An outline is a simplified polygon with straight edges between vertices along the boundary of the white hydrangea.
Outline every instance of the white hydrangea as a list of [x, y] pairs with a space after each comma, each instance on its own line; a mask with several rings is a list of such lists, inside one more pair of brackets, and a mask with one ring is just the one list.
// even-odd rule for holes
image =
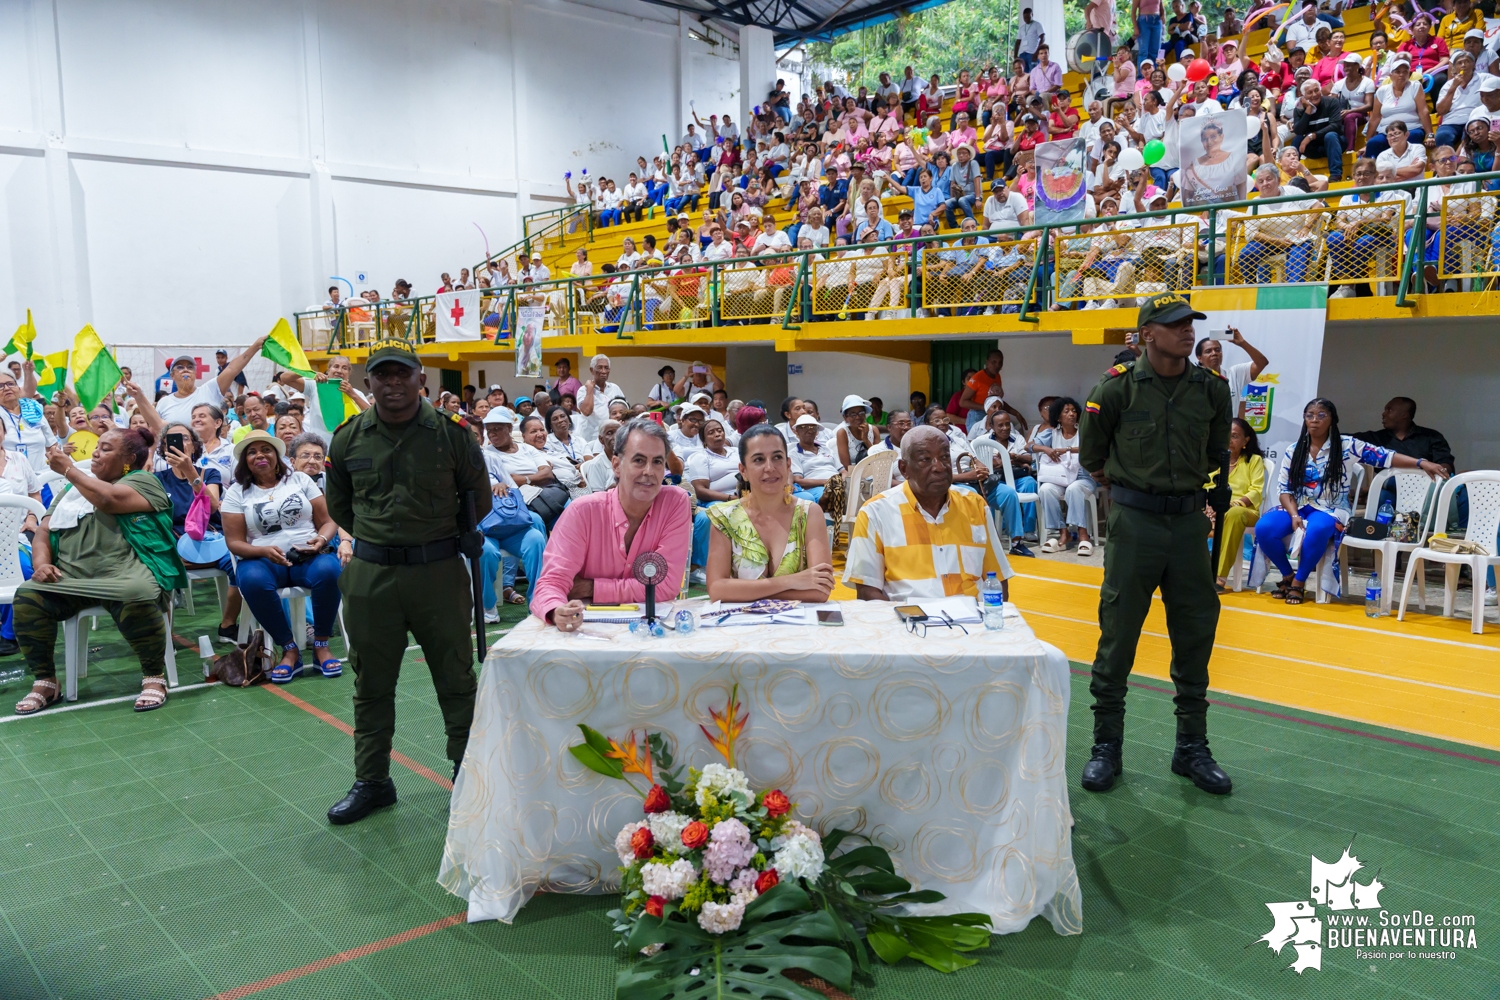
[[789, 837], [779, 837], [772, 843], [780, 843], [771, 864], [783, 878], [804, 878], [814, 882], [821, 875], [825, 859], [820, 841], [799, 832]]
[[706, 902], [698, 918], [699, 925], [706, 931], [715, 934], [723, 934], [738, 929], [743, 919], [745, 904], [738, 902], [723, 904], [712, 902]]
[[738, 792], [751, 799], [748, 779], [742, 771], [716, 763], [710, 763], [704, 767], [698, 781], [696, 795], [698, 805], [702, 807], [707, 805], [706, 795], [711, 792], [717, 799], [724, 800], [729, 793]]
[[668, 900], [682, 899], [690, 886], [698, 880], [698, 873], [691, 863], [684, 859], [680, 859], [669, 865], [651, 862], [642, 866], [641, 872], [643, 888], [647, 895], [658, 896]]
[[647, 826], [646, 822], [633, 822], [625, 825], [615, 838], [614, 847], [622, 865], [629, 865], [636, 859], [631, 843], [632, 838], [637, 830]]
[[758, 897], [758, 893], [755, 887], [759, 874], [755, 869], [746, 867], [729, 882], [728, 887], [732, 894], [732, 901], [743, 905], [747, 905]]
[[674, 812], [667, 812], [649, 815], [646, 820], [657, 845], [673, 853], [681, 853], [684, 849], [681, 839], [682, 830], [691, 821], [690, 817]]

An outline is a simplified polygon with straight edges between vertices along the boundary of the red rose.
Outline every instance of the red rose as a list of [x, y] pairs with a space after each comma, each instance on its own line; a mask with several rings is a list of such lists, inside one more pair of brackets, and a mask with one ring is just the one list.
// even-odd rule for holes
[[644, 801], [644, 812], [650, 814], [668, 811], [671, 804], [667, 792], [659, 785], [653, 784], [647, 794]]
[[681, 837], [684, 848], [695, 849], [702, 847], [708, 840], [709, 832], [705, 824], [699, 821], [693, 821], [684, 826]]
[[650, 916], [657, 917], [662, 917], [664, 910], [664, 897], [655, 895], [649, 897], [645, 907], [645, 913]]
[[649, 828], [644, 826], [635, 831], [631, 838], [631, 846], [637, 859], [648, 859], [652, 856], [654, 848], [654, 837]]
[[757, 893], [763, 893], [779, 883], [779, 874], [775, 868], [768, 868], [760, 874], [756, 881], [755, 886]]
[[767, 793], [763, 800], [763, 804], [771, 818], [776, 818], [784, 815], [790, 810], [791, 805], [786, 795], [778, 788]]

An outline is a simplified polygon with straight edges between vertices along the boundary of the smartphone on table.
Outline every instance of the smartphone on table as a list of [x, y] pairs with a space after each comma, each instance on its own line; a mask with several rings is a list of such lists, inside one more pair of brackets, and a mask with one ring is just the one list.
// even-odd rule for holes
[[821, 626], [842, 626], [844, 622], [842, 611], [838, 609], [821, 609], [816, 611], [818, 624]]

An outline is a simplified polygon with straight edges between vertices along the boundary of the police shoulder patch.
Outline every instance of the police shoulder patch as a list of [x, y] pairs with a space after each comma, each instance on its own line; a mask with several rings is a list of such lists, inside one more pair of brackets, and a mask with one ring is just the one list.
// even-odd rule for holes
[[1100, 404], [1094, 401], [1090, 400], [1085, 402], [1085, 408], [1088, 413], [1098, 415], [1101, 411]]
[[467, 430], [470, 426], [467, 420], [461, 414], [449, 412], [448, 417], [452, 422], [462, 428]]
[[1105, 378], [1112, 378], [1120, 376], [1130, 370], [1131, 366], [1125, 363], [1119, 363], [1108, 369], [1105, 373]]

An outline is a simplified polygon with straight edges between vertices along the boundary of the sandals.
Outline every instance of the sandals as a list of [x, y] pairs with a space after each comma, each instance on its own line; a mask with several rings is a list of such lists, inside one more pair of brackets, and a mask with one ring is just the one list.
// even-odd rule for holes
[[35, 680], [32, 690], [17, 703], [15, 710], [16, 715], [29, 715], [34, 714], [62, 700], [62, 693], [55, 678], [39, 679]]
[[1273, 598], [1279, 600], [1284, 600], [1291, 585], [1294, 581], [1293, 577], [1288, 576], [1282, 578], [1270, 593]]
[[1286, 604], [1291, 605], [1301, 605], [1304, 601], [1305, 587], [1304, 582], [1293, 580], [1286, 590], [1284, 599]]
[[296, 662], [290, 665], [279, 662], [272, 667], [269, 673], [270, 678], [273, 683], [280, 684], [288, 683], [300, 675], [304, 667], [300, 649], [294, 642], [283, 647], [283, 651], [296, 650], [297, 654]]
[[[340, 676], [342, 672], [342, 664], [340, 660], [335, 658], [329, 658], [316, 664], [324, 677], [331, 678]], [[329, 640], [314, 640], [312, 644], [315, 650], [321, 648], [326, 650], [329, 646]]]
[[505, 588], [502, 597], [505, 604], [512, 605], [526, 605], [526, 597], [513, 588]]
[[1043, 544], [1041, 548], [1044, 553], [1056, 553], [1062, 548], [1057, 539], [1049, 538]]
[[1083, 557], [1092, 555], [1093, 551], [1093, 543], [1088, 540], [1083, 540], [1078, 543], [1077, 552], [1078, 556]]
[[143, 712], [154, 710], [163, 706], [167, 700], [167, 681], [165, 677], [157, 676], [144, 676], [142, 682], [142, 692], [134, 704], [134, 711]]

